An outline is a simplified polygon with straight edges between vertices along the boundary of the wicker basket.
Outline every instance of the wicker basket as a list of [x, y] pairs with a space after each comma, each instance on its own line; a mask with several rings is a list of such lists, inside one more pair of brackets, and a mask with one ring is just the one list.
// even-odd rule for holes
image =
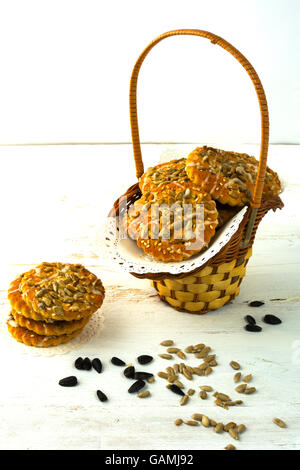
[[[130, 273], [139, 278], [148, 278], [158, 293], [159, 297], [177, 310], [200, 314], [219, 308], [236, 297], [239, 293], [241, 281], [245, 275], [247, 263], [252, 253], [252, 246], [258, 225], [265, 214], [271, 209], [275, 210], [284, 206], [279, 196], [266, 200], [262, 200], [262, 194], [267, 163], [267, 157], [269, 137], [269, 120], [267, 103], [264, 91], [259, 78], [249, 61], [236, 49], [222, 38], [206, 31], [189, 29], [172, 31], [162, 34], [149, 44], [138, 58], [133, 70], [130, 83], [130, 115], [133, 147], [137, 179], [144, 173], [140, 143], [137, 116], [136, 93], [139, 70], [145, 58], [151, 49], [162, 40], [171, 36], [180, 35], [190, 35], [203, 37], [220, 46], [234, 56], [246, 70], [254, 85], [259, 102], [261, 118], [261, 139], [260, 158], [256, 183], [254, 191], [253, 199], [237, 231], [220, 251], [204, 265], [186, 274], [171, 274], [167, 272], [139, 274], [135, 273]], [[141, 196], [138, 182], [128, 189], [124, 195], [115, 202], [112, 213], [120, 215], [136, 200]], [[122, 203], [126, 200], [126, 204]]]

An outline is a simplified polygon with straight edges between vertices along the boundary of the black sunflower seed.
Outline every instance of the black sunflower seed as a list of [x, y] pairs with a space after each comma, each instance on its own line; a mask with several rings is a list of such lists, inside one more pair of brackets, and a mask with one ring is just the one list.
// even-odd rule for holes
[[101, 391], [100, 390], [96, 390], [98, 391], [96, 392], [98, 397], [101, 402], [104, 402], [108, 400], [107, 396]]
[[249, 331], [250, 332], [259, 332], [263, 329], [261, 327], [255, 324], [248, 324], [245, 326], [245, 330]]
[[77, 385], [78, 381], [76, 376], [69, 376], [64, 378], [59, 381], [59, 385], [66, 387], [71, 387]]
[[142, 355], [138, 357], [137, 360], [141, 365], [144, 365], [150, 363], [153, 359], [153, 357], [149, 355]]
[[78, 357], [75, 361], [75, 363], [74, 364], [76, 369], [81, 370], [83, 369], [83, 359], [82, 357]]
[[173, 384], [172, 383], [170, 387], [169, 388], [169, 389], [176, 394], [181, 395], [179, 396], [184, 396], [185, 394], [177, 385]]
[[134, 382], [128, 390], [129, 393], [133, 393], [137, 392], [142, 389], [145, 385], [145, 382], [142, 380], [136, 380], [138, 381]]
[[135, 368], [132, 366], [128, 366], [130, 367], [125, 368], [124, 373], [125, 377], [132, 379], [134, 378], [135, 374]]
[[102, 363], [99, 358], [94, 358], [91, 363], [93, 368], [99, 373], [103, 372], [102, 371]]
[[82, 369], [85, 370], [91, 370], [92, 366], [92, 364], [89, 358], [87, 357], [83, 360], [82, 365]]
[[255, 318], [250, 315], [246, 315], [244, 318], [247, 323], [252, 324], [256, 324], [256, 322]]
[[153, 374], [152, 373], [144, 372], [136, 372], [134, 375], [134, 379], [139, 380], [146, 380], [151, 377], [153, 377]]
[[266, 314], [262, 319], [265, 323], [269, 324], [274, 325], [282, 323], [282, 322], [279, 318], [274, 315], [270, 314]]
[[119, 366], [124, 366], [125, 364], [126, 363], [122, 360], [116, 357], [113, 357], [111, 360], [112, 364]]
[[259, 307], [265, 304], [264, 303], [263, 301], [253, 301], [248, 304], [248, 305], [252, 307]]

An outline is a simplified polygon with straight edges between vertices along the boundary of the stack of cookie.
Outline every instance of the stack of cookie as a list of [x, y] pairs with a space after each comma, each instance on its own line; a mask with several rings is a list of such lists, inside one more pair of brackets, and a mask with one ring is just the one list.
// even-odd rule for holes
[[[155, 258], [165, 262], [172, 261], [180, 261], [191, 257], [207, 248], [217, 229], [221, 227], [237, 213], [241, 207], [249, 204], [253, 195], [258, 167], [258, 161], [253, 157], [246, 154], [225, 151], [206, 146], [193, 150], [187, 157], [165, 163], [149, 168], [140, 179], [139, 184], [142, 195], [129, 209], [122, 219], [122, 228], [145, 252]], [[263, 199], [277, 196], [281, 190], [281, 185], [277, 174], [267, 167], [263, 195]], [[201, 219], [197, 218], [197, 209], [201, 205], [203, 209]], [[158, 210], [154, 218], [154, 206], [163, 206], [163, 210]], [[197, 230], [202, 232], [202, 237], [198, 237]], [[187, 216], [185, 210], [188, 204], [189, 211]]]
[[55, 346], [67, 342], [79, 334], [92, 316], [102, 305], [105, 293], [102, 283], [95, 275], [79, 264], [48, 263], [44, 262], [35, 268], [21, 275], [11, 283], [8, 293], [8, 298], [11, 305], [11, 312], [7, 324], [9, 332], [18, 341], [30, 346], [43, 347]]

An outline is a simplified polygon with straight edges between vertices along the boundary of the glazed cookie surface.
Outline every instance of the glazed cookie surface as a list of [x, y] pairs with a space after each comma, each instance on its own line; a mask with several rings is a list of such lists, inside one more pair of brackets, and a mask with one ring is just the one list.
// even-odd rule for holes
[[159, 187], [167, 185], [174, 182], [183, 183], [189, 181], [186, 171], [186, 161], [185, 157], [180, 159], [171, 161], [157, 165], [153, 167], [148, 168], [146, 172], [141, 176], [139, 184], [142, 193], [145, 193], [149, 191], [155, 190]]
[[29, 346], [42, 347], [40, 348], [55, 346], [69, 341], [79, 335], [82, 330], [77, 330], [71, 334], [67, 334], [58, 336], [45, 336], [36, 334], [36, 333], [18, 325], [11, 315], [7, 322], [8, 331], [9, 331], [13, 338], [22, 343]]
[[[224, 204], [228, 204], [232, 206], [243, 206], [250, 203], [253, 195], [258, 167], [258, 161], [252, 156], [239, 153], [226, 151], [204, 146], [195, 149], [187, 156], [186, 171], [188, 176], [195, 184], [199, 185], [215, 199]], [[281, 190], [281, 185], [277, 173], [267, 167], [263, 194], [263, 198], [269, 198], [278, 195]]]
[[12, 310], [11, 315], [15, 321], [18, 325], [36, 333], [36, 334], [44, 336], [53, 336], [68, 335], [79, 330], [82, 330], [84, 326], [88, 323], [90, 317], [86, 317], [78, 320], [68, 321], [55, 321], [51, 322], [37, 321], [23, 316]]
[[95, 275], [79, 264], [47, 263], [43, 263], [38, 266], [23, 274], [11, 283], [8, 293], [8, 297], [13, 310], [26, 317], [38, 321], [70, 321], [77, 320], [88, 317], [102, 306], [105, 292], [101, 282]]
[[147, 196], [145, 195], [135, 202], [123, 220], [124, 226], [130, 238], [136, 240], [138, 246], [151, 256], [164, 262], [173, 261], [178, 261], [189, 258], [194, 254], [200, 252], [207, 247], [215, 232], [218, 222], [218, 214], [215, 203], [210, 196], [190, 182], [182, 183], [171, 183], [166, 187], [161, 187]]

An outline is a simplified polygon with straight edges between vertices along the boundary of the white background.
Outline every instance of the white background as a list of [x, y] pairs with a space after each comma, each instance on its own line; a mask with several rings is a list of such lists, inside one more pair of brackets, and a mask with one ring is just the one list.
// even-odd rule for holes
[[[180, 28], [195, 28], [207, 30], [222, 36], [240, 50], [251, 62], [260, 76], [268, 98], [270, 110], [272, 143], [299, 143], [300, 71], [299, 59], [300, 47], [299, 35], [300, 13], [300, 0], [204, 0], [154, 0], [150, 1], [140, 0], [52, 0], [0, 1], [0, 144], [54, 142], [129, 142], [128, 89], [131, 72], [136, 59], [147, 44], [158, 35], [168, 30]], [[141, 71], [139, 85], [139, 114], [142, 140], [154, 142], [214, 142], [226, 146], [227, 141], [255, 143], [259, 140], [259, 114], [254, 89], [246, 73], [233, 57], [205, 39], [193, 37], [177, 37], [164, 40], [148, 56]]]

